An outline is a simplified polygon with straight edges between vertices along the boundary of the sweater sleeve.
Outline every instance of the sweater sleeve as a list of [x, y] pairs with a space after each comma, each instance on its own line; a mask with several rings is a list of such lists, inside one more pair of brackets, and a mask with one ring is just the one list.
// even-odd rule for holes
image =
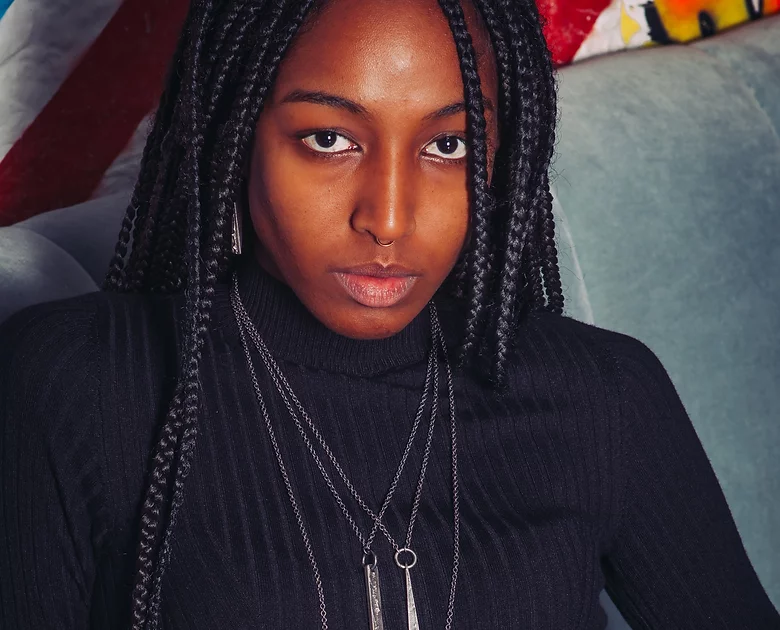
[[93, 313], [82, 300], [79, 307], [67, 305], [71, 302], [27, 308], [0, 325], [0, 627], [8, 630], [83, 629], [89, 627], [89, 611], [95, 572], [95, 550], [104, 534], [99, 517], [102, 507], [98, 410], [98, 375]]
[[622, 385], [622, 407], [624, 424], [623, 467], [627, 475], [618, 527], [602, 563], [606, 581], [606, 590], [633, 630], [780, 630], [780, 617], [763, 589], [747, 555], [721, 488], [702, 445], [670, 379], [657, 357], [637, 340], [622, 338], [613, 348]]

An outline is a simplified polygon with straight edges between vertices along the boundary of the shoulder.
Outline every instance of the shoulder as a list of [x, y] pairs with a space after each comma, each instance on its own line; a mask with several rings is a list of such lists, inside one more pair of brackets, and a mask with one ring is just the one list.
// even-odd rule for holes
[[0, 456], [35, 462], [42, 478], [26, 479], [32, 485], [51, 475], [68, 488], [69, 501], [89, 501], [81, 492], [97, 492], [96, 509], [104, 507], [103, 499], [110, 494], [123, 498], [131, 487], [130, 500], [120, 504], [110, 516], [101, 512], [101, 522], [125, 523], [129, 519], [142, 484], [144, 460], [136, 455], [149, 450], [169, 378], [175, 376], [175, 319], [171, 314], [171, 299], [97, 292], [69, 299], [31, 306], [16, 313], [0, 325]]
[[630, 427], [629, 432], [634, 433], [658, 429], [669, 430], [673, 424], [690, 433], [691, 423], [676, 387], [659, 357], [643, 342], [629, 335], [601, 328], [558, 315], [540, 314], [528, 319], [520, 338], [519, 353], [530, 346], [544, 347], [547, 361], [564, 366], [559, 369], [560, 378], [569, 385], [578, 379], [584, 389], [604, 391], [624, 423]]
[[[99, 400], [97, 391], [99, 356], [95, 323], [96, 315], [95, 298], [88, 294], [75, 301], [71, 299], [28, 307], [14, 314], [0, 325], [0, 436], [0, 459], [9, 458], [28, 463], [23, 469], [4, 471], [0, 482], [8, 492], [8, 483], [20, 484], [28, 488], [49, 488], [54, 478], [60, 482], [74, 478], [67, 471], [95, 465], [99, 461], [96, 437], [99, 433]], [[60, 487], [69, 502], [76, 495]]]
[[570, 345], [583, 344], [588, 348], [621, 353], [625, 351], [650, 351], [643, 342], [627, 334], [611, 330], [577, 320], [567, 316], [544, 312], [531, 313], [521, 325], [518, 332], [518, 340], [525, 338], [543, 338], [549, 341], [553, 340]]
[[635, 361], [651, 364], [659, 364], [657, 357], [643, 342], [629, 335], [576, 320], [567, 316], [548, 313], [532, 313], [522, 322], [517, 331], [513, 356], [515, 360], [524, 352], [531, 350], [549, 358], [556, 358], [561, 361], [580, 364], [595, 361], [601, 364], [607, 363], [616, 370]]
[[168, 335], [175, 329], [182, 303], [181, 295], [159, 296], [144, 294], [131, 294], [97, 291], [65, 299], [42, 303], [29, 306], [15, 313], [0, 324], [1, 352], [10, 341], [19, 346], [38, 339], [49, 341], [57, 340], [60, 335], [66, 335], [76, 342], [84, 339], [88, 333], [102, 337], [115, 326], [128, 327], [139, 326], [146, 329], [151, 325], [152, 331]]
[[163, 297], [96, 292], [74, 298], [32, 306], [16, 313], [0, 325], [0, 460], [31, 462], [24, 469], [3, 471], [0, 477], [0, 494], [3, 484], [23, 484], [28, 488], [56, 486], [70, 509], [89, 511], [94, 532], [112, 532], [111, 545], [124, 548], [126, 533], [132, 530], [132, 520], [142, 496], [145, 468], [160, 417], [165, 413], [177, 372], [177, 313], [181, 303], [180, 296]]
[[[88, 294], [74, 298], [29, 306], [12, 315], [0, 325], [0, 372], [4, 375], [3, 386], [20, 385], [28, 381], [51, 381], [64, 367], [67, 372], [72, 373], [89, 364], [94, 357], [96, 336], [95, 332], [97, 294]], [[64, 362], [67, 366], [59, 367]]]
[[606, 389], [611, 391], [623, 401], [660, 394], [676, 397], [676, 393], [667, 373], [658, 356], [643, 342], [632, 336], [575, 320], [566, 316], [547, 313], [533, 313], [519, 326], [511, 362], [513, 366], [527, 364], [530, 358], [537, 366], [544, 366], [547, 372], [564, 380], [569, 384], [574, 380], [579, 380], [585, 386], [591, 386], [601, 381]]
[[102, 361], [111, 354], [120, 359], [123, 350], [127, 350], [128, 360], [132, 360], [133, 339], [142, 335], [153, 342], [144, 345], [166, 344], [175, 336], [175, 300], [102, 292], [94, 292], [71, 298], [29, 306], [15, 313], [0, 324], [0, 388], [8, 394], [31, 388], [40, 390], [67, 387], [87, 378], [96, 378]]

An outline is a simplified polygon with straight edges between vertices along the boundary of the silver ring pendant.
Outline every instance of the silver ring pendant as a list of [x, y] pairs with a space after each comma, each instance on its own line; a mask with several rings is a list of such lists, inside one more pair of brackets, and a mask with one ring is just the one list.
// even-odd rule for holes
[[[417, 560], [417, 556], [415, 552], [408, 548], [402, 548], [395, 552], [395, 561], [399, 568], [404, 569], [409, 569], [413, 568], [416, 564]], [[405, 564], [400, 561], [399, 557], [403, 552], [408, 552], [412, 557], [410, 564]]]
[[[414, 595], [411, 580], [410, 569], [415, 566], [417, 560], [417, 556], [415, 552], [408, 548], [402, 548], [395, 552], [395, 558], [396, 564], [404, 571], [405, 577], [407, 608], [407, 630], [419, 630], [419, 623]], [[411, 553], [411, 562], [407, 564], [402, 563], [400, 559], [400, 555], [405, 552]]]

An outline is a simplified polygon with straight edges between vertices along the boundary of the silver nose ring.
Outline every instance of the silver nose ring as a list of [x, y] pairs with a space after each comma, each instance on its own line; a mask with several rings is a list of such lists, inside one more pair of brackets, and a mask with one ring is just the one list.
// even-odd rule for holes
[[375, 237], [377, 244], [383, 247], [388, 247], [392, 245], [394, 241], [393, 240], [387, 241], [383, 241], [379, 238]]

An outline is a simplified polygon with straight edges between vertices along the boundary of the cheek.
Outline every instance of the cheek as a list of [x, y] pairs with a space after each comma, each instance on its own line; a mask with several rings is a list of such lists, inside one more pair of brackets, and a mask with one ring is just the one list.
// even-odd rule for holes
[[269, 253], [283, 273], [294, 267], [299, 275], [310, 275], [326, 265], [328, 252], [334, 241], [343, 240], [345, 228], [348, 224], [349, 191], [331, 180], [327, 180], [301, 165], [301, 161], [287, 158], [283, 150], [275, 152], [269, 161], [257, 156], [249, 182], [249, 195], [250, 211], [257, 236], [264, 250]]
[[417, 229], [419, 238], [425, 241], [427, 250], [437, 257], [440, 265], [453, 266], [465, 245], [469, 230], [470, 220], [469, 199], [465, 169], [453, 169], [449, 172], [426, 177], [423, 192], [418, 200]]

